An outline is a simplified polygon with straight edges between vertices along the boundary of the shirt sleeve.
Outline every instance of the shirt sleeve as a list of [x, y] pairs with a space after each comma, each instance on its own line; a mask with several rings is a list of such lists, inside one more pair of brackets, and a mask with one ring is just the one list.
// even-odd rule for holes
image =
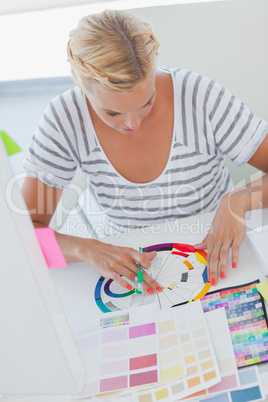
[[240, 166], [246, 163], [253, 155], [265, 137], [268, 131], [268, 123], [254, 114], [244, 103], [217, 83], [213, 83], [208, 103], [208, 116], [214, 135], [215, 143], [222, 153], [226, 155], [235, 163]]
[[60, 188], [65, 188], [71, 181], [77, 168], [80, 164], [78, 153], [72, 141], [72, 131], [68, 124], [68, 121], [65, 117], [60, 104], [60, 100], [56, 98], [46, 108], [38, 126], [31, 140], [27, 156], [24, 161], [23, 165], [27, 172], [36, 177], [49, 186]]

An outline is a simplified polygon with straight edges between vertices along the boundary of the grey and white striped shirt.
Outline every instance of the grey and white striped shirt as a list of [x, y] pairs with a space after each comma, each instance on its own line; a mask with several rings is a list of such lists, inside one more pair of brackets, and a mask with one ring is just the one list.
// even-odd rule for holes
[[31, 142], [29, 150], [24, 166], [28, 172], [52, 187], [64, 188], [70, 183], [78, 166], [87, 174], [107, 219], [107, 234], [125, 231], [129, 228], [138, 228], [203, 212], [209, 212], [216, 208], [222, 195], [230, 190], [232, 186], [230, 177], [224, 163], [224, 154], [238, 165], [246, 163], [254, 153], [268, 131], [268, 123], [256, 116], [239, 100], [218, 84], [194, 72], [176, 68], [163, 68], [162, 70], [172, 75], [174, 90], [174, 125], [173, 138], [168, 161], [162, 174], [152, 182], [140, 184], [130, 182], [118, 173], [107, 158], [98, 141], [88, 110], [84, 93], [77, 87], [66, 92], [52, 100], [46, 109]]

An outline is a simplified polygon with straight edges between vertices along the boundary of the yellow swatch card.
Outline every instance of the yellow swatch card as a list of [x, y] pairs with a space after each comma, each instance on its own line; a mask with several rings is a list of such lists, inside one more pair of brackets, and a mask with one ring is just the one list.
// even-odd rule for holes
[[259, 292], [260, 292], [262, 296], [266, 301], [267, 303], [268, 301], [268, 280], [264, 280], [266, 281], [263, 281], [257, 284], [257, 288]]

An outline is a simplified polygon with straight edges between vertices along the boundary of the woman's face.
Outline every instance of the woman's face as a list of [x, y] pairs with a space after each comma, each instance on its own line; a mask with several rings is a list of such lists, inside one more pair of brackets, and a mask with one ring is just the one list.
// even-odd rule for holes
[[141, 83], [137, 84], [131, 92], [127, 93], [123, 93], [113, 92], [106, 89], [99, 85], [94, 86], [94, 94], [86, 95], [92, 107], [101, 120], [110, 127], [124, 134], [129, 134], [138, 130], [142, 122], [149, 115], [154, 103], [156, 94], [155, 91], [155, 75], [151, 76], [151, 77], [144, 79]]

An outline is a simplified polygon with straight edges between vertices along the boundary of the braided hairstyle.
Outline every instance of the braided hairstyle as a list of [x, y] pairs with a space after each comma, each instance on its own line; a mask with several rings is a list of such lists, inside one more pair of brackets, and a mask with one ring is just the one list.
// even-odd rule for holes
[[92, 93], [94, 89], [94, 84], [99, 84], [112, 91], [123, 92], [131, 91], [140, 81], [154, 72], [156, 65], [156, 58], [159, 45], [159, 41], [154, 35], [150, 24], [142, 21], [128, 12], [116, 10], [106, 10], [101, 13], [90, 15], [81, 19], [76, 29], [70, 31], [70, 38], [67, 47], [68, 60], [70, 64], [72, 76], [77, 85], [86, 93]]

